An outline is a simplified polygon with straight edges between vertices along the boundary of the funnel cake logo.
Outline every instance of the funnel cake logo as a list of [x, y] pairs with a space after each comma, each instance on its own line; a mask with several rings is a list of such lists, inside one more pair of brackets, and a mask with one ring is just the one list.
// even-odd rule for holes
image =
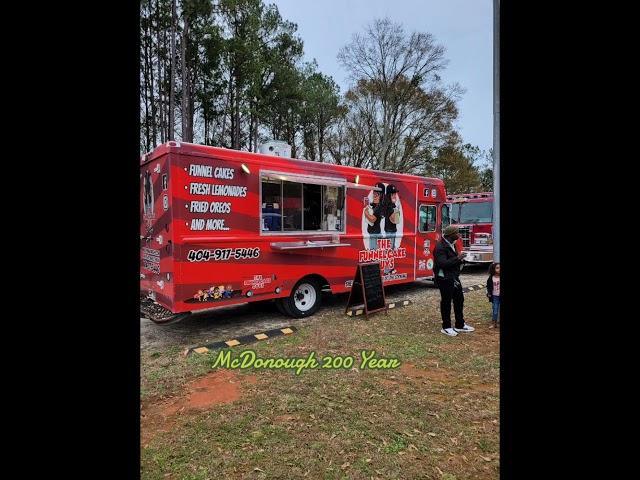
[[368, 250], [376, 250], [378, 247], [378, 239], [386, 239], [390, 241], [392, 250], [400, 247], [403, 234], [403, 219], [402, 206], [397, 187], [393, 184], [387, 184], [378, 182], [375, 189], [370, 191], [367, 197], [363, 197], [362, 228], [364, 248]]
[[392, 241], [387, 239], [377, 239], [377, 248], [359, 251], [359, 263], [376, 262], [380, 262], [381, 267], [383, 270], [385, 275], [389, 274], [393, 275], [396, 273], [395, 264], [395, 259], [406, 258], [407, 255], [406, 248], [402, 248], [392, 249]]

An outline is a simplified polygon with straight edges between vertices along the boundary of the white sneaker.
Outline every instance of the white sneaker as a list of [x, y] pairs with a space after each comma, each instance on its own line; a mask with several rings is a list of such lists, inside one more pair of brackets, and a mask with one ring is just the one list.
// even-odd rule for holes
[[449, 336], [456, 336], [459, 334], [452, 328], [448, 328], [446, 329], [441, 329], [441, 332]]
[[462, 329], [455, 328], [453, 329], [457, 332], [471, 332], [475, 331], [475, 328], [467, 324], [466, 323]]

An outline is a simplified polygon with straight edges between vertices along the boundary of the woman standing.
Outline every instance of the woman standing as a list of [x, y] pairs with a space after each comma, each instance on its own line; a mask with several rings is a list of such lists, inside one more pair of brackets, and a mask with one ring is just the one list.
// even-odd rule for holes
[[487, 296], [492, 305], [492, 322], [493, 320], [492, 328], [497, 328], [497, 323], [499, 314], [500, 300], [500, 263], [493, 263], [490, 267], [489, 272], [489, 276], [487, 280]]

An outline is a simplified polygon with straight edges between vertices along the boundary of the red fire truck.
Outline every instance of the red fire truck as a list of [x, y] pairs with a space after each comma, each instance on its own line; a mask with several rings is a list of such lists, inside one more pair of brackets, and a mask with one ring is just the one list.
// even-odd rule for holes
[[449, 195], [447, 199], [451, 205], [451, 223], [456, 224], [459, 228], [463, 249], [466, 253], [465, 262], [472, 264], [487, 264], [493, 262], [493, 238], [492, 234], [493, 196], [493, 192], [484, 192], [458, 195]]
[[441, 235], [443, 219], [449, 218], [445, 187], [440, 179], [370, 170], [187, 143], [169, 142], [142, 156], [140, 168], [141, 202], [141, 253], [140, 276], [145, 316], [158, 323], [174, 322], [196, 311], [233, 304], [275, 299], [280, 312], [295, 317], [312, 315], [320, 305], [322, 291], [327, 289], [334, 293], [350, 291], [358, 262], [380, 261], [384, 284], [389, 285], [433, 278], [433, 251]]

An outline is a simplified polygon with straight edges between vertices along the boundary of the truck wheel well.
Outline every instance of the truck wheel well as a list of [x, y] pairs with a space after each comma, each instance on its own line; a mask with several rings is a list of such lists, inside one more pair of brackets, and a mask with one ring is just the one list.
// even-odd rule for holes
[[306, 279], [312, 279], [318, 282], [320, 286], [322, 291], [327, 291], [332, 292], [331, 287], [328, 281], [322, 276], [318, 274], [311, 274], [303, 277], [297, 282], [296, 283]]

